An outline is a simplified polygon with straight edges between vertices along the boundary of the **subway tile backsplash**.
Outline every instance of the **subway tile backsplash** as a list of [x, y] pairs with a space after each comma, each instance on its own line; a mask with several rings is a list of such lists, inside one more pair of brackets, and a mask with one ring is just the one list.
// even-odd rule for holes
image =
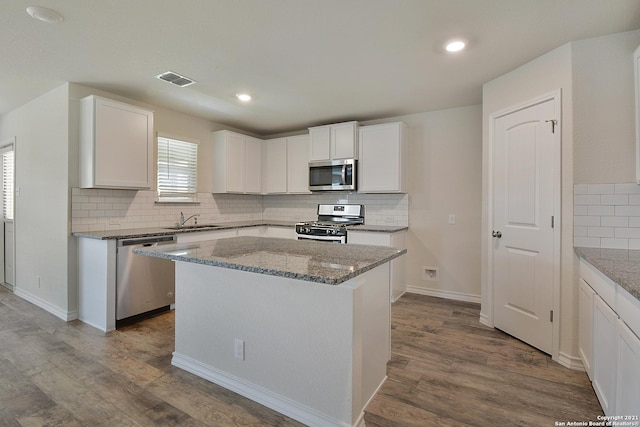
[[187, 216], [199, 213], [198, 223], [212, 223], [259, 220], [300, 221], [317, 219], [317, 204], [342, 203], [365, 204], [366, 224], [408, 226], [408, 194], [380, 194], [382, 195], [335, 193], [330, 192], [305, 195], [242, 195], [198, 193], [199, 205], [176, 204], [155, 204], [156, 195], [155, 191], [92, 189], [72, 188], [72, 232], [81, 232], [173, 226], [179, 220], [181, 210]]
[[579, 184], [574, 186], [574, 246], [597, 248], [630, 249], [640, 249], [640, 185], [633, 183], [623, 183], [621, 184]]

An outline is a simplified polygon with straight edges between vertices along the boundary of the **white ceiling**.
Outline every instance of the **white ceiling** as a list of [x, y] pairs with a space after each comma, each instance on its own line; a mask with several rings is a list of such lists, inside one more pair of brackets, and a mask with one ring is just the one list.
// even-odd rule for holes
[[[366, 120], [481, 103], [481, 85], [569, 41], [640, 28], [640, 0], [182, 0], [39, 0], [33, 3], [22, 0], [0, 0], [0, 116], [66, 81], [87, 85], [147, 103], [170, 108], [265, 136], [343, 120]], [[29, 4], [57, 9], [65, 18], [61, 24], [49, 24], [33, 20], [24, 10]], [[187, 88], [177, 88], [153, 77], [169, 69], [199, 82]], [[441, 48], [445, 40], [458, 35], [470, 40], [469, 50], [457, 55], [446, 55]], [[245, 90], [255, 98], [250, 104], [241, 104], [234, 95]]]

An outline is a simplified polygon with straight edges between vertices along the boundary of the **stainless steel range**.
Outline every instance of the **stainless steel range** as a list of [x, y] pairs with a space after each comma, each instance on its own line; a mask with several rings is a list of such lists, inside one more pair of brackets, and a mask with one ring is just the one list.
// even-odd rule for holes
[[331, 205], [320, 204], [317, 209], [318, 217], [318, 221], [296, 223], [296, 231], [298, 240], [313, 240], [330, 242], [335, 243], [347, 243], [347, 228], [349, 225], [364, 224], [364, 205], [341, 204]]

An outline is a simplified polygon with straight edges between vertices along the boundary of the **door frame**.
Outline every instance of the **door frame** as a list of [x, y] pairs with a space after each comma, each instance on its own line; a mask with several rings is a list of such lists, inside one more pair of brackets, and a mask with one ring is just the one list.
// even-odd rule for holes
[[562, 158], [562, 96], [561, 88], [529, 100], [490, 114], [489, 119], [489, 143], [487, 165], [489, 171], [488, 175], [487, 228], [484, 234], [487, 253], [486, 277], [487, 281], [487, 304], [486, 317], [480, 321], [487, 326], [494, 327], [494, 280], [493, 269], [494, 259], [493, 248], [494, 240], [491, 236], [491, 232], [494, 228], [494, 196], [493, 192], [494, 182], [493, 176], [494, 160], [494, 147], [496, 135], [495, 126], [497, 120], [505, 116], [550, 100], [554, 101], [555, 117], [549, 119], [557, 120], [556, 131], [554, 137], [555, 146], [554, 151], [554, 178], [553, 213], [554, 217], [553, 258], [552, 310], [554, 314], [552, 329], [552, 359], [557, 361], [559, 357], [560, 337], [560, 326], [561, 270], [561, 247], [562, 225], [561, 209], [562, 203], [562, 182], [561, 178]]
[[11, 221], [13, 224], [13, 241], [11, 242], [13, 247], [13, 268], [12, 281], [11, 285], [5, 283], [4, 276], [6, 273], [4, 266], [4, 257], [6, 257], [6, 252], [4, 249], [6, 245], [5, 238], [5, 222], [3, 218], [0, 218], [2, 225], [0, 231], [2, 234], [0, 241], [2, 245], [2, 259], [0, 260], [3, 264], [1, 271], [3, 272], [3, 277], [0, 277], [0, 285], [12, 291], [14, 291], [16, 287], [16, 211], [16, 178], [17, 150], [16, 136], [0, 141], [0, 147], [11, 145], [13, 145], [14, 159], [14, 174], [13, 178], [14, 182], [13, 194], [14, 206], [14, 217]]

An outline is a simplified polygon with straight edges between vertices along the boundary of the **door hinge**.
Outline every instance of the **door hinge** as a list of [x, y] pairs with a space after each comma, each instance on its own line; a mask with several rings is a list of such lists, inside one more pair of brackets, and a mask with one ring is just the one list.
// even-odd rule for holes
[[554, 228], [554, 216], [551, 216], [551, 228]]
[[553, 322], [554, 314], [553, 310], [551, 310], [550, 313], [550, 322]]
[[552, 133], [555, 133], [555, 127], [557, 126], [558, 122], [556, 119], [550, 119], [552, 120], [547, 120], [544, 122], [551, 122], [551, 125]]

